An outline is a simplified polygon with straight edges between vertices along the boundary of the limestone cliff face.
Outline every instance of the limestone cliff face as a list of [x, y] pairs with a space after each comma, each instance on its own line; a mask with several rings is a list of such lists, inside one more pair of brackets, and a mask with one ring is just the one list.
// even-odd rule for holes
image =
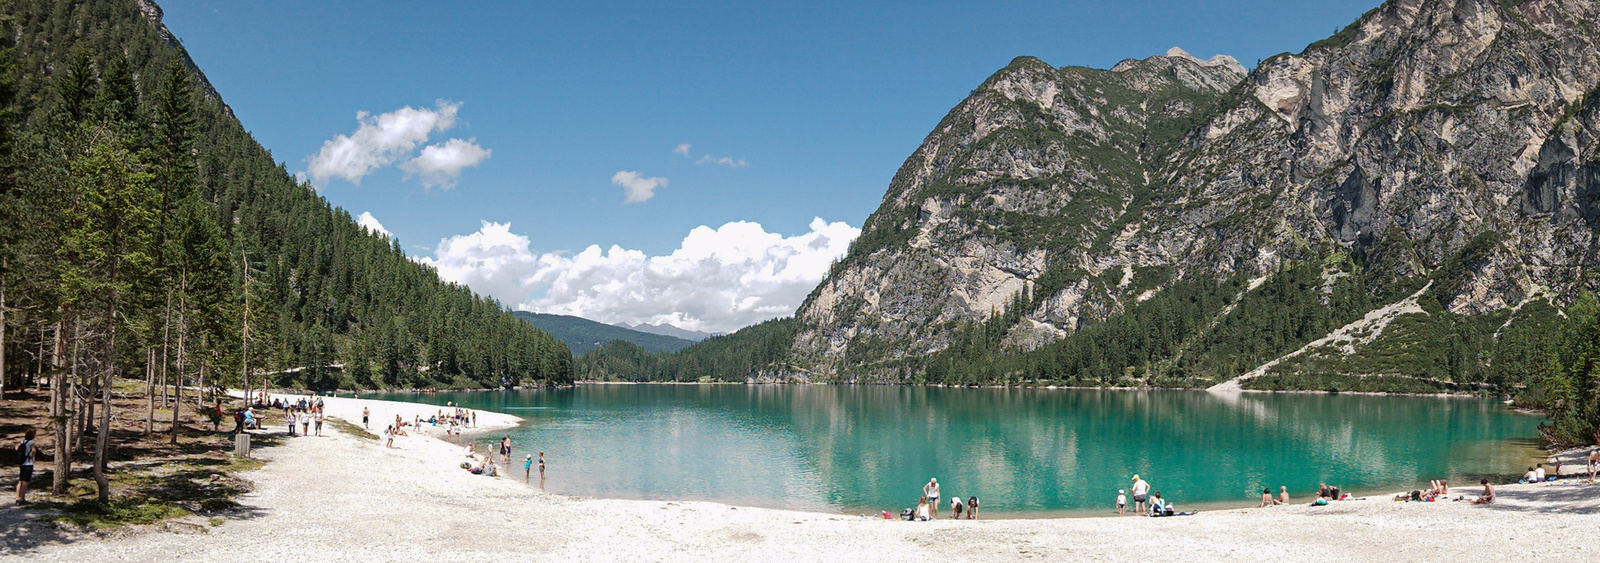
[[1473, 314], [1515, 305], [1529, 296], [1595, 287], [1600, 221], [1600, 3], [1591, 1], [1393, 0], [1372, 11], [1344, 31], [1299, 53], [1271, 58], [1249, 74], [1226, 56], [1203, 61], [1175, 49], [1164, 56], [1125, 61], [1112, 69], [1058, 68], [1024, 57], [996, 73], [947, 115], [900, 170], [854, 248], [800, 309], [791, 362], [807, 378], [898, 382], [916, 371], [915, 357], [942, 349], [959, 323], [987, 320], [1019, 295], [1031, 295], [1024, 321], [1014, 326], [1004, 345], [1022, 350], [1069, 335], [1085, 321], [1109, 318], [1175, 280], [1238, 275], [1257, 278], [1287, 262], [1344, 252], [1376, 257], [1390, 278], [1426, 276], [1483, 233], [1497, 234], [1490, 251], [1442, 301], [1453, 312]]

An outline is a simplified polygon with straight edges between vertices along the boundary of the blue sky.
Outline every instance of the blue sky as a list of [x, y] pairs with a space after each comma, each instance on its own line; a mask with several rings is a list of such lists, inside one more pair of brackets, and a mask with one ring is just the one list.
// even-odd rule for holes
[[[252, 2], [168, 0], [164, 18], [248, 129], [292, 171], [310, 171], [311, 158], [339, 134], [358, 139], [357, 111], [371, 118], [406, 108], [437, 113], [444, 99], [456, 113], [452, 127], [434, 130], [353, 183], [337, 176], [318, 179], [322, 195], [355, 214], [369, 212], [415, 256], [434, 259], [442, 272], [514, 307], [580, 314], [611, 322], [666, 322], [721, 331], [790, 311], [811, 287], [819, 273], [774, 271], [766, 285], [738, 282], [705, 299], [673, 300], [669, 285], [697, 275], [686, 264], [706, 258], [771, 271], [771, 248], [817, 269], [807, 247], [840, 253], [850, 233], [877, 205], [895, 170], [943, 115], [993, 72], [1018, 55], [1034, 55], [1052, 64], [1108, 68], [1123, 58], [1143, 58], [1177, 45], [1200, 57], [1229, 53], [1248, 67], [1278, 52], [1295, 52], [1351, 22], [1377, 1], [1049, 2], [574, 3]], [[450, 140], [488, 152], [458, 173], [435, 178], [401, 165]], [[602, 284], [607, 276], [628, 280], [618, 291], [641, 295], [631, 306], [575, 284]], [[628, 179], [665, 178], [646, 201], [624, 204]], [[692, 229], [709, 226], [701, 249], [685, 246]], [[573, 260], [595, 244], [604, 267]], [[767, 240], [777, 246], [728, 250], [740, 240]], [[674, 302], [665, 308], [640, 306], [650, 300]], [[454, 263], [438, 251], [465, 251]], [[748, 278], [736, 268], [715, 275]], [[587, 277], [562, 275], [590, 266]]]

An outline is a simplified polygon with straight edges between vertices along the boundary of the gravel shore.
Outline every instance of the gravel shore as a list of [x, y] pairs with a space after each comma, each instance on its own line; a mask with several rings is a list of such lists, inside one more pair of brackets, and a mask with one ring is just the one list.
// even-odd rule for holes
[[[1600, 485], [1567, 480], [1552, 484], [1499, 486], [1500, 502], [1490, 508], [1461, 502], [1405, 503], [1377, 497], [1316, 508], [1303, 505], [1210, 511], [1193, 516], [1159, 519], [1132, 517], [910, 522], [729, 506], [714, 503], [577, 499], [544, 493], [515, 480], [476, 476], [460, 469], [464, 448], [423, 434], [398, 437], [392, 449], [375, 440], [324, 429], [323, 436], [288, 439], [283, 446], [257, 451], [273, 462], [248, 475], [256, 489], [241, 499], [247, 510], [221, 525], [185, 533], [152, 532], [114, 540], [83, 539], [52, 542], [7, 556], [57, 561], [217, 561], [238, 559], [368, 561], [471, 560], [510, 556], [523, 560], [725, 561], [730, 560], [840, 561], [1183, 560], [1308, 561], [1590, 559], [1600, 520]], [[434, 405], [328, 398], [327, 413], [360, 425], [361, 407], [371, 408], [376, 434], [387, 420], [437, 411]], [[517, 417], [480, 411], [478, 433], [515, 425]], [[1451, 495], [1474, 495], [1475, 488], [1459, 487]]]

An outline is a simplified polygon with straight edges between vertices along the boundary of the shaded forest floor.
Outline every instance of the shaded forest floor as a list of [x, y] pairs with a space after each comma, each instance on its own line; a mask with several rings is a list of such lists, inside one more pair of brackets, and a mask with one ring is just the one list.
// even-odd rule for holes
[[[197, 408], [192, 390], [186, 390], [176, 444], [172, 442], [172, 402], [157, 398], [151, 434], [146, 434], [149, 410], [144, 383], [124, 380], [114, 385], [113, 407], [107, 451], [111, 501], [99, 503], [93, 473], [95, 429], [87, 428], [74, 455], [65, 493], [52, 495], [56, 447], [54, 434], [49, 425], [49, 391], [45, 389], [7, 389], [0, 411], [0, 447], [7, 459], [0, 477], [0, 530], [6, 546], [0, 553], [45, 541], [70, 541], [73, 536], [127, 534], [129, 525], [156, 525], [164, 529], [217, 525], [230, 518], [251, 516], [234, 499], [251, 490], [251, 484], [236, 475], [261, 466], [261, 461], [233, 456], [232, 415], [214, 423], [205, 411], [216, 412], [214, 399], [204, 411]], [[10, 457], [28, 428], [37, 429], [35, 470], [25, 507], [16, 504], [17, 461]], [[253, 433], [252, 446], [258, 448], [277, 444], [281, 433]], [[222, 404], [224, 413], [238, 407], [236, 401]]]

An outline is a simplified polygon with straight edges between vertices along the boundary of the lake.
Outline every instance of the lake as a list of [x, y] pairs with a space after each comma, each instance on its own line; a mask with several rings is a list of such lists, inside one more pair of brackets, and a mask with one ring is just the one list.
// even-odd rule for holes
[[1079, 515], [1107, 511], [1136, 472], [1181, 508], [1253, 505], [1263, 488], [1288, 487], [1292, 496], [1303, 500], [1325, 482], [1361, 494], [1425, 487], [1429, 479], [1446, 478], [1464, 490], [1484, 475], [1515, 481], [1533, 458], [1539, 417], [1514, 413], [1495, 400], [1464, 398], [1252, 393], [1228, 395], [1176, 390], [992, 389], [873, 386], [774, 385], [581, 385], [572, 389], [414, 394], [366, 394], [361, 397], [461, 405], [522, 416], [524, 425], [509, 432], [515, 445], [515, 470], [525, 454], [545, 451], [548, 466], [545, 489], [560, 494], [605, 498], [718, 501], [727, 504], [855, 514], [912, 507], [929, 477], [939, 479], [944, 498], [980, 496], [987, 516]]

